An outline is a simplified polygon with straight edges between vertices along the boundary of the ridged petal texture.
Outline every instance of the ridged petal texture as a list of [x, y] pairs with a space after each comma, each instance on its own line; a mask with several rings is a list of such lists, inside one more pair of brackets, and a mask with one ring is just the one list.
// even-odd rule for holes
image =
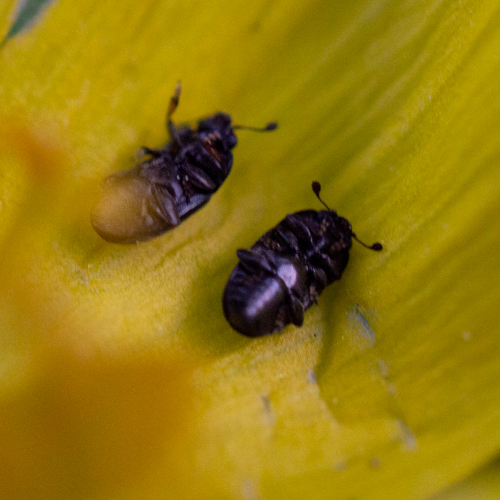
[[[0, 4], [0, 359], [0, 488], [5, 498], [180, 499], [423, 499], [432, 497], [494, 459], [500, 451], [500, 90], [500, 9], [497, 1], [406, 0], [199, 2], [106, 0], [95, 1], [7, 2]], [[259, 126], [278, 120], [279, 130], [264, 134], [240, 130], [231, 175], [207, 205], [170, 233], [138, 245], [114, 245], [101, 240], [91, 227], [89, 215], [99, 195], [99, 184], [108, 174], [134, 166], [140, 146], [159, 148], [166, 142], [165, 113], [177, 79], [184, 85], [175, 120], [190, 122], [218, 111], [229, 112], [237, 124]], [[288, 213], [309, 208], [322, 209], [310, 188], [312, 180], [321, 182], [324, 201], [349, 220], [360, 240], [384, 244], [383, 252], [371, 252], [354, 242], [347, 271], [306, 314], [304, 326], [259, 339], [246, 339], [232, 330], [222, 315], [221, 297], [227, 279], [236, 262], [236, 248], [247, 248]], [[448, 490], [441, 498], [499, 498], [498, 464]]]

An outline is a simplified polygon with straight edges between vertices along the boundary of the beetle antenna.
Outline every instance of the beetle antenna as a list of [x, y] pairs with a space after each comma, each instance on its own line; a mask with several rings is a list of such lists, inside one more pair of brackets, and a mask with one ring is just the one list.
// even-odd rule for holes
[[370, 249], [376, 251], [381, 251], [383, 248], [382, 244], [378, 243], [379, 242], [372, 244], [374, 245], [369, 246], [363, 242], [359, 240], [355, 234], [356, 233], [351, 232], [351, 236], [362, 245], [368, 249]]
[[332, 211], [328, 206], [323, 200], [320, 196], [321, 186], [319, 182], [315, 181], [312, 182], [312, 187], [313, 191], [317, 197], [320, 202], [326, 207], [328, 211]]
[[[328, 206], [322, 199], [320, 196], [321, 186], [319, 182], [315, 181], [312, 183], [312, 187], [313, 191], [319, 200], [328, 210], [328, 211], [332, 212], [332, 211]], [[374, 244], [370, 246], [361, 241], [357, 238], [356, 234], [351, 231], [351, 236], [362, 245], [367, 248], [376, 251], [381, 251], [383, 248], [381, 244], [379, 243], [374, 243]]]
[[269, 122], [266, 126], [261, 128], [249, 126], [235, 125], [232, 126], [233, 130], [237, 129], [242, 130], [249, 130], [259, 132], [264, 132], [276, 130], [278, 127], [278, 123], [276, 122]]

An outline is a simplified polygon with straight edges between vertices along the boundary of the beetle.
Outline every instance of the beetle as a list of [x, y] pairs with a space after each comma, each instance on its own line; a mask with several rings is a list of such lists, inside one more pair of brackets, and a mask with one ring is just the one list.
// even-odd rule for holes
[[100, 197], [91, 214], [91, 222], [94, 229], [102, 238], [110, 242], [126, 244], [149, 240], [172, 229], [206, 204], [230, 173], [233, 161], [232, 150], [237, 144], [236, 130], [270, 131], [277, 128], [277, 123], [272, 122], [261, 128], [233, 125], [229, 114], [219, 112], [198, 122], [196, 128], [185, 125], [174, 125], [172, 116], [179, 102], [182, 85], [178, 82], [168, 108], [166, 124], [170, 140], [163, 149], [142, 148], [142, 153], [150, 157], [133, 168], [110, 175], [103, 182]]
[[353, 238], [367, 248], [376, 251], [382, 250], [382, 246], [379, 242], [369, 246], [359, 240], [353, 231], [348, 220], [337, 215], [335, 211], [330, 209], [320, 197], [321, 185], [317, 182], [312, 182], [312, 188], [319, 201], [326, 207], [326, 211], [305, 210], [288, 215], [272, 229], [267, 232], [248, 250], [244, 249], [236, 250], [239, 261], [229, 278], [223, 294], [223, 311], [228, 322], [235, 330], [249, 337], [258, 337], [281, 331], [287, 324], [302, 325], [304, 320], [304, 312], [315, 303], [326, 286], [339, 279], [347, 265]]

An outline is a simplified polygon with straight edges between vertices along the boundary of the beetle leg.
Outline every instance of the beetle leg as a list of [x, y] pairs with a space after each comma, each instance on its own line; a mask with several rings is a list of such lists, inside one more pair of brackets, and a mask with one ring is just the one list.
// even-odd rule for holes
[[329, 284], [328, 278], [325, 272], [321, 267], [310, 264], [308, 267], [309, 287], [309, 292], [308, 290], [310, 304], [316, 304], [319, 297], [325, 288]]
[[328, 284], [328, 279], [327, 275], [322, 267], [310, 266], [308, 270], [316, 286], [315, 287], [320, 290], [319, 294]]
[[291, 294], [289, 295], [290, 301], [290, 310], [292, 318], [292, 323], [297, 326], [302, 326], [304, 319], [304, 308], [302, 303], [295, 295]]
[[152, 195], [156, 203], [150, 203], [151, 207], [157, 215], [161, 217], [167, 224], [173, 227], [178, 225], [181, 222], [176, 205], [166, 187], [155, 184], [152, 184]]
[[280, 226], [282, 226], [279, 224], [275, 229], [276, 233], [289, 248], [294, 250], [297, 253], [299, 249], [297, 237], [290, 231], [283, 230]]
[[314, 246], [314, 241], [310, 230], [304, 222], [295, 214], [290, 214], [285, 217], [286, 222], [298, 239], [299, 240], [299, 244], [306, 245], [310, 248]]
[[343, 272], [347, 263], [342, 260], [336, 259], [335, 260], [326, 254], [322, 253], [315, 253], [311, 258], [311, 264], [318, 267], [325, 273], [329, 283], [340, 279]]
[[184, 220], [192, 214], [200, 209], [210, 200], [211, 196], [210, 194], [200, 194], [195, 194], [188, 198], [186, 196], [185, 201], [182, 201], [176, 205], [181, 220]]
[[180, 143], [178, 130], [171, 118], [176, 109], [178, 105], [181, 92], [182, 86], [180, 81], [178, 81], [175, 88], [173, 96], [171, 97], [169, 107], [167, 111], [166, 124], [169, 134], [171, 141], [179, 145]]
[[187, 164], [185, 171], [186, 175], [189, 177], [189, 181], [191, 185], [205, 192], [212, 193], [217, 190], [217, 186], [213, 180], [205, 171], [200, 168], [193, 165]]
[[285, 326], [290, 322], [288, 319], [290, 313], [289, 313], [288, 309], [285, 304], [284, 306], [280, 307], [277, 316], [275, 320], [275, 324], [274, 326], [273, 333], [276, 332], [282, 331]]
[[273, 271], [265, 257], [251, 249], [238, 249], [236, 253], [240, 261], [240, 264], [250, 273], [262, 271], [263, 270], [267, 272], [272, 274]]
[[154, 158], [158, 158], [162, 156], [164, 152], [164, 150], [156, 149], [151, 149], [147, 147], [143, 147], [138, 151], [144, 155], [150, 155]]
[[203, 140], [203, 146], [211, 156], [213, 156], [216, 162], [220, 164], [221, 159], [219, 154], [214, 144], [218, 141], [220, 144], [221, 138], [220, 134], [216, 131], [209, 134]]

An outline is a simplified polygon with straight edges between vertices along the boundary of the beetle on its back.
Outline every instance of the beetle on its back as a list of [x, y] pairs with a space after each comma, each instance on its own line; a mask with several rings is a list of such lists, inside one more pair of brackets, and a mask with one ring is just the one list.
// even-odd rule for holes
[[[238, 250], [237, 255], [240, 261], [233, 271], [224, 290], [223, 301], [224, 314], [231, 326], [240, 333], [252, 337], [261, 336], [281, 331], [287, 324], [292, 323], [300, 327], [303, 323], [305, 310], [315, 303], [326, 286], [339, 279], [347, 265], [353, 238], [359, 241], [354, 233], [348, 220], [339, 216], [324, 203], [319, 196], [320, 184], [313, 181], [313, 191], [327, 209], [322, 211], [306, 210], [287, 215], [278, 225], [266, 233], [248, 250]], [[379, 242], [368, 246], [361, 242], [367, 248], [378, 251], [383, 249]]]
[[232, 149], [238, 144], [234, 129], [244, 129], [258, 131], [270, 131], [277, 128], [277, 124], [273, 121], [263, 128], [232, 125], [231, 117], [225, 113], [217, 113], [210, 117], [199, 121], [196, 130], [187, 125], [175, 125], [171, 118], [179, 102], [181, 87], [179, 82], [171, 99], [167, 115], [167, 125], [170, 141], [164, 149], [142, 148], [143, 153], [151, 157], [130, 170], [114, 173], [105, 179], [100, 199], [91, 214], [91, 222], [96, 232], [105, 240], [116, 243], [132, 243], [148, 240], [174, 228], [196, 211], [205, 205], [222, 184], [230, 172], [233, 160]]

